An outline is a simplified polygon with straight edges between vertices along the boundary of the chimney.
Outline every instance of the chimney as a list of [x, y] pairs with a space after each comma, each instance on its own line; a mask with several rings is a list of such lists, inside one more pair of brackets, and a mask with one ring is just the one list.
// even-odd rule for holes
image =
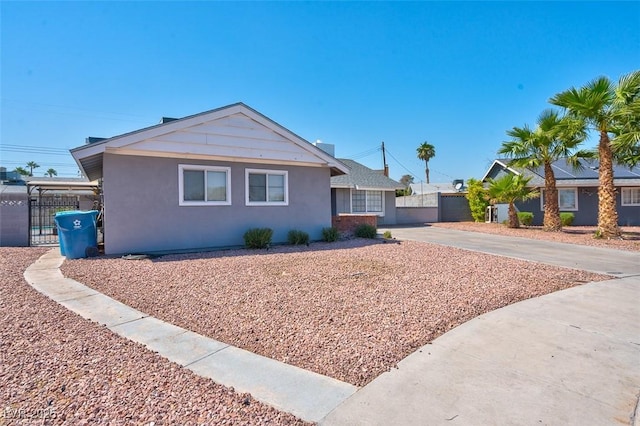
[[384, 176], [389, 177], [389, 168], [387, 164], [384, 165], [384, 170], [383, 172]]
[[318, 138], [318, 140], [312, 144], [315, 146], [333, 157], [335, 157], [335, 145], [331, 144], [324, 143], [320, 140]]

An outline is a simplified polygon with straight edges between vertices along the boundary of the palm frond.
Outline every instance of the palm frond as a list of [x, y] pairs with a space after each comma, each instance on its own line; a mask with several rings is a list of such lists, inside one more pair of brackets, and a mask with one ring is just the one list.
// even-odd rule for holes
[[637, 70], [620, 77], [618, 84], [615, 90], [616, 98], [621, 100], [626, 103], [630, 102], [632, 100], [637, 98], [640, 94], [640, 70]]

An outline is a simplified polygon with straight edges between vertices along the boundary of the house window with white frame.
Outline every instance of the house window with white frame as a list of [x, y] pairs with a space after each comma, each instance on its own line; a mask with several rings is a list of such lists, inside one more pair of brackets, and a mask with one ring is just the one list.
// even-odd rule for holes
[[[558, 188], [558, 200], [559, 210], [564, 211], [578, 211], [578, 193], [577, 188]], [[545, 191], [542, 189], [540, 198], [541, 202], [541, 210], [544, 210], [544, 199]]]
[[246, 169], [245, 173], [246, 191], [246, 205], [288, 205], [288, 172], [279, 170]]
[[374, 213], [381, 214], [383, 211], [383, 191], [367, 190], [352, 190], [352, 213]]
[[178, 166], [179, 170], [179, 205], [183, 206], [206, 205], [231, 205], [230, 184], [230, 167], [191, 165], [182, 164]]
[[640, 187], [628, 187], [621, 189], [621, 206], [640, 206]]

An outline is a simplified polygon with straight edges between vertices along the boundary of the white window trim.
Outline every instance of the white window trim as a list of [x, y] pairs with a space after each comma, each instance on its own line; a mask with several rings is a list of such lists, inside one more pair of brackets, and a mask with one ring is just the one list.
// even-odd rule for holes
[[[256, 169], [251, 169], [247, 168], [245, 171], [245, 206], [288, 206], [289, 204], [288, 185], [288, 171], [284, 170]], [[249, 200], [249, 174], [278, 175], [284, 176], [284, 201], [262, 201], [258, 202]], [[268, 178], [267, 180], [267, 192], [268, 190]], [[267, 194], [267, 200], [268, 198], [268, 192]]]
[[640, 187], [625, 187], [621, 188], [621, 206], [640, 206], [640, 203], [625, 203], [624, 200], [624, 192], [629, 191], [639, 191], [640, 193]]
[[[351, 188], [349, 196], [350, 210], [351, 214], [358, 215], [370, 215], [374, 214], [380, 217], [384, 217], [386, 209], [385, 204], [386, 197], [385, 191], [381, 190], [373, 189], [359, 189], [361, 188], [355, 189]], [[368, 205], [367, 198], [367, 192], [372, 191], [381, 192], [382, 200], [382, 211], [377, 211], [353, 212], [353, 195], [354, 191], [365, 191], [365, 209]]]
[[[571, 187], [569, 188], [557, 188], [558, 192], [558, 202], [560, 211], [579, 211], [578, 188], [576, 187]], [[560, 201], [559, 199], [561, 190], [573, 190], [575, 197], [575, 208], [563, 208], [560, 205]], [[545, 191], [543, 187], [540, 190], [541, 197], [540, 195], [540, 207], [541, 211], [544, 211], [544, 193]]]
[[[180, 164], [178, 166], [178, 175], [179, 183], [178, 181], [179, 197], [179, 206], [216, 206], [231, 205], [231, 168], [229, 167]], [[206, 172], [209, 171], [226, 172], [226, 201], [184, 201], [184, 181], [183, 172], [186, 170], [205, 171], [205, 181], [206, 179]], [[205, 198], [206, 196], [206, 181], [205, 183]]]

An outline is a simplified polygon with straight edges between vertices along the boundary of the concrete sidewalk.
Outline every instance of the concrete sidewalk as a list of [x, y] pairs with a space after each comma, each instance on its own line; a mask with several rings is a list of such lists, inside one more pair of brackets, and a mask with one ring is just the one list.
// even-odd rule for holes
[[62, 275], [59, 268], [64, 260], [56, 247], [45, 254], [25, 271], [24, 276], [27, 282], [40, 292], [81, 316], [104, 325], [115, 333], [144, 345], [168, 359], [218, 383], [230, 387], [241, 393], [249, 393], [256, 399], [283, 411], [291, 413], [307, 421], [317, 422], [359, 388], [350, 384], [240, 349], [165, 322], [136, 310]]
[[356, 393], [319, 423], [326, 425], [581, 425], [639, 424], [638, 399], [640, 395], [640, 253], [616, 251], [427, 227], [390, 229], [396, 238], [430, 242], [597, 272], [608, 272], [624, 278], [584, 285], [514, 304], [478, 317], [445, 334], [401, 361], [396, 369], [382, 375]]

